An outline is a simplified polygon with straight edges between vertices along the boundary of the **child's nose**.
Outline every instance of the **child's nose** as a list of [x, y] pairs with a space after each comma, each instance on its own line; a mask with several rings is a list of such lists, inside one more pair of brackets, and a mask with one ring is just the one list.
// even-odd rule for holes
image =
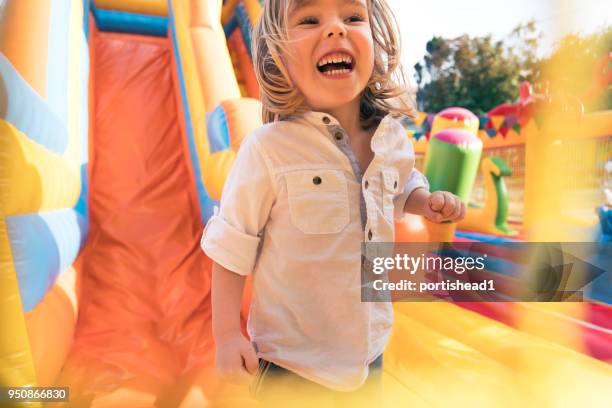
[[346, 36], [346, 29], [342, 23], [340, 22], [332, 22], [326, 27], [325, 31], [324, 36], [327, 37], [339, 36], [342, 37]]

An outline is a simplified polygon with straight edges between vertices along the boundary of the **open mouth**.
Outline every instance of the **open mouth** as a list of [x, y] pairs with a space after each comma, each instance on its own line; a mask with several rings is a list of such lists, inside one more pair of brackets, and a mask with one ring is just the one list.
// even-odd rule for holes
[[338, 52], [340, 53], [335, 53], [329, 54], [321, 58], [317, 64], [317, 69], [323, 74], [329, 76], [340, 75], [350, 73], [354, 68], [355, 63], [354, 62], [353, 57], [346, 53]]

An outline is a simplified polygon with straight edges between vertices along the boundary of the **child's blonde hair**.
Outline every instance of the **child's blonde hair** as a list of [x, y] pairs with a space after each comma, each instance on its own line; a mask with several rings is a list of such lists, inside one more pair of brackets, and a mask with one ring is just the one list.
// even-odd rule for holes
[[[264, 123], [280, 120], [294, 113], [304, 109], [304, 99], [300, 92], [292, 83], [281, 57], [286, 49], [285, 45], [288, 41], [287, 23], [289, 11], [298, 5], [301, 0], [264, 0], [261, 14], [253, 30], [252, 41], [252, 53], [255, 73], [260, 89], [260, 95], [263, 106], [262, 115]], [[374, 67], [372, 75], [361, 96], [360, 117], [363, 128], [367, 128], [377, 124], [386, 114], [403, 115], [414, 117], [414, 110], [408, 102], [405, 78], [400, 61], [400, 40], [396, 20], [385, 0], [366, 0], [367, 7], [374, 45]]]

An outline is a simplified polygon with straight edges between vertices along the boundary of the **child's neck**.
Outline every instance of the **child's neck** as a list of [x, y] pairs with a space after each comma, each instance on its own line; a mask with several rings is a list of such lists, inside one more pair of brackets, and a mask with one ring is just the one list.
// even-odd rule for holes
[[321, 110], [333, 116], [339, 123], [342, 128], [348, 133], [349, 137], [359, 135], [364, 133], [360, 122], [359, 99], [335, 108]]

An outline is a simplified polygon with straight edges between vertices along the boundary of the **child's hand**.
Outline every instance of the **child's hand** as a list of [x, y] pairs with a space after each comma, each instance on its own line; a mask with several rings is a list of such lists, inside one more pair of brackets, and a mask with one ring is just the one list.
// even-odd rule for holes
[[450, 192], [440, 191], [431, 193], [425, 203], [424, 213], [423, 215], [432, 222], [440, 223], [446, 221], [457, 222], [463, 219], [465, 215], [465, 205], [460, 198]]
[[221, 339], [216, 339], [216, 366], [218, 374], [222, 380], [241, 385], [247, 385], [252, 381], [252, 376], [256, 374], [259, 364], [255, 351], [249, 341], [240, 332], [232, 336]]

